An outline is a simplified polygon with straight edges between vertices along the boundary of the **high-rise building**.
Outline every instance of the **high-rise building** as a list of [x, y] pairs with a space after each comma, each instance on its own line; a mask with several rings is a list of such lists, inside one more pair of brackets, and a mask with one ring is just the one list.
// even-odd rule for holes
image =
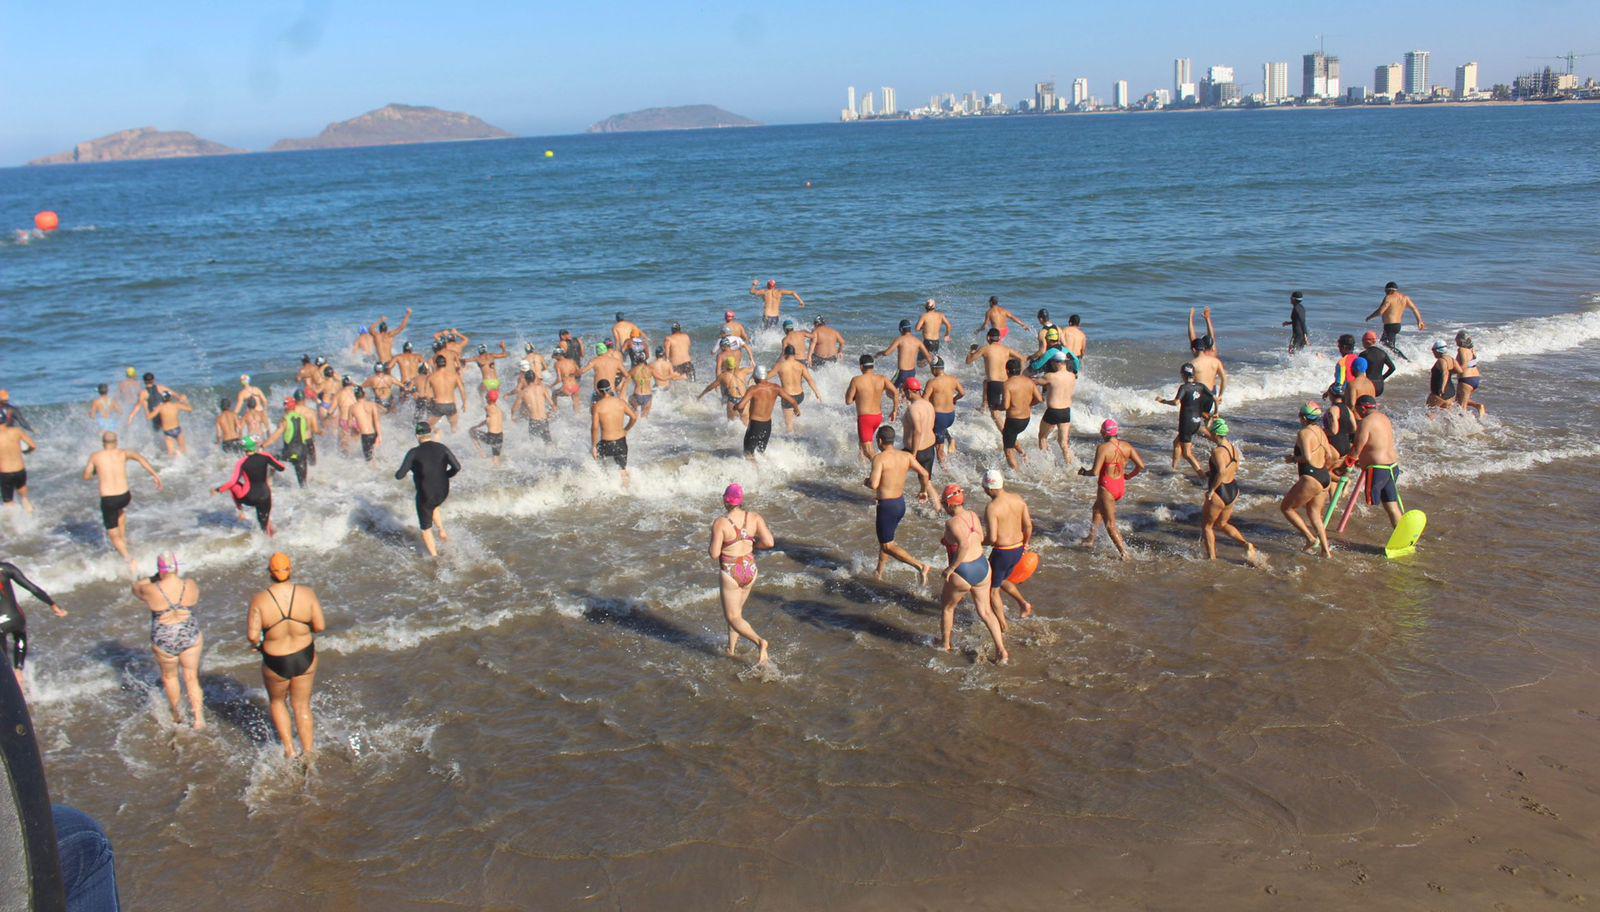
[[1198, 102], [1198, 85], [1193, 82], [1184, 82], [1178, 88], [1178, 94], [1177, 98], [1178, 102]]
[[1041, 112], [1050, 112], [1055, 110], [1055, 82], [1041, 82], [1035, 84], [1034, 110]]
[[870, 117], [875, 115], [874, 104], [874, 94], [869, 91], [862, 96], [859, 113], [860, 117]]
[[883, 95], [883, 115], [892, 115], [897, 112], [895, 96], [895, 90], [891, 87], [883, 87], [882, 91]]
[[1320, 51], [1303, 55], [1302, 82], [1302, 90], [1301, 97], [1309, 99], [1337, 98], [1339, 96], [1340, 68], [1339, 57], [1326, 55]]
[[1127, 109], [1130, 105], [1129, 89], [1127, 80], [1118, 80], [1114, 82], [1113, 101], [1113, 106], [1119, 109]]
[[987, 93], [984, 97], [984, 107], [988, 109], [1004, 107], [1003, 97], [1003, 93]]
[[1340, 59], [1336, 56], [1329, 56], [1325, 58], [1326, 76], [1326, 90], [1328, 98], [1338, 98], [1341, 94], [1341, 74]]
[[852, 85], [847, 88], [847, 108], [854, 114], [857, 110], [857, 103], [856, 88]]
[[1400, 63], [1391, 63], [1375, 67], [1373, 92], [1376, 96], [1391, 98], [1403, 91], [1403, 70]]
[[1087, 103], [1089, 99], [1089, 90], [1087, 78], [1080, 77], [1073, 80], [1072, 88], [1072, 99], [1071, 104], [1074, 107]]
[[1173, 81], [1173, 95], [1180, 100], [1186, 97], [1192, 97], [1194, 93], [1192, 87], [1186, 96], [1184, 86], [1191, 86], [1194, 82], [1192, 68], [1192, 58], [1176, 58], [1174, 62]]
[[1263, 100], [1269, 104], [1283, 101], [1289, 98], [1288, 79], [1288, 62], [1268, 62], [1263, 65]]
[[1169, 106], [1172, 102], [1172, 96], [1170, 90], [1163, 88], [1158, 88], [1152, 93], [1154, 102], [1157, 106], [1162, 107]]
[[1458, 99], [1468, 97], [1478, 93], [1478, 62], [1469, 62], [1456, 68], [1455, 94]]
[[1407, 95], [1421, 96], [1428, 94], [1430, 85], [1429, 74], [1429, 63], [1430, 53], [1425, 50], [1414, 50], [1405, 53], [1403, 57], [1404, 65], [1403, 90]]

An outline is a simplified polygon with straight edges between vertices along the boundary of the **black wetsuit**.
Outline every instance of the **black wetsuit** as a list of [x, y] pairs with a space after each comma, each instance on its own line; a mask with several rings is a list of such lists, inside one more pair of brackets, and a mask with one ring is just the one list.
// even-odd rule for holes
[[268, 472], [282, 472], [286, 467], [276, 459], [267, 454], [255, 453], [245, 457], [240, 470], [247, 481], [249, 490], [244, 497], [235, 500], [236, 505], [255, 508], [258, 524], [263, 531], [267, 528], [272, 506], [271, 490], [267, 480]]
[[284, 417], [288, 425], [282, 437], [281, 458], [287, 461], [293, 466], [298, 486], [303, 488], [306, 482], [309, 465], [315, 461], [314, 444], [310, 437], [310, 421], [297, 412], [292, 412]]
[[449, 495], [449, 479], [460, 471], [460, 465], [449, 449], [443, 444], [436, 441], [425, 441], [409, 450], [395, 474], [396, 479], [402, 479], [408, 472], [412, 474], [416, 492], [416, 508], [420, 529], [427, 530], [433, 526], [433, 512], [443, 504]]
[[1361, 352], [1359, 356], [1368, 362], [1367, 377], [1372, 382], [1375, 389], [1375, 396], [1383, 396], [1385, 381], [1396, 371], [1396, 366], [1387, 353], [1379, 345], [1374, 345]]
[[24, 664], [26, 656], [26, 618], [16, 599], [13, 584], [23, 587], [40, 601], [48, 605], [56, 604], [51, 596], [24, 576], [16, 566], [8, 562], [0, 561], [0, 650], [3, 650], [6, 635], [11, 637], [13, 667], [20, 670]]
[[1309, 342], [1304, 305], [1299, 301], [1293, 301], [1291, 305], [1291, 312], [1289, 324], [1291, 328], [1291, 334], [1290, 351], [1293, 352], [1306, 347]]
[[1190, 380], [1180, 385], [1175, 396], [1180, 409], [1178, 431], [1178, 440], [1183, 443], [1190, 443], [1206, 417], [1214, 406], [1214, 395], [1208, 388], [1196, 381]]

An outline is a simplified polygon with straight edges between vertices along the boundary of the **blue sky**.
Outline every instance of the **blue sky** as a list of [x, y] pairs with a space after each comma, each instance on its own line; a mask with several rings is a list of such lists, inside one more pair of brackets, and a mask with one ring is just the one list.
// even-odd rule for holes
[[[1211, 64], [1234, 65], [1242, 83], [1259, 83], [1261, 62], [1287, 59], [1297, 88], [1297, 59], [1326, 32], [1329, 52], [1342, 56], [1346, 84], [1370, 84], [1372, 68], [1416, 47], [1431, 50], [1436, 81], [1450, 81], [1456, 63], [1477, 59], [1485, 85], [1543, 63], [1526, 57], [1600, 50], [1600, 19], [1591, 0], [1467, 1], [1450, 3], [1358, 2], [1310, 5], [1242, 0], [1220, 6], [1153, 0], [1138, 5], [990, 0], [986, 2], [802, 3], [540, 0], [525, 3], [338, 0], [230, 3], [160, 0], [141, 3], [3, 0], [0, 14], [0, 164], [11, 164], [122, 128], [147, 125], [188, 130], [231, 145], [259, 149], [284, 136], [302, 136], [393, 100], [467, 111], [519, 134], [574, 132], [609, 114], [655, 105], [712, 103], [767, 122], [814, 122], [836, 118], [846, 87], [896, 87], [902, 108], [942, 91], [1000, 91], [1015, 101], [1038, 79], [1087, 76], [1094, 94], [1107, 97], [1111, 79], [1127, 79], [1135, 96], [1169, 82], [1172, 57], [1193, 57], [1197, 72]], [[1600, 56], [1580, 62], [1579, 73], [1600, 75]]]

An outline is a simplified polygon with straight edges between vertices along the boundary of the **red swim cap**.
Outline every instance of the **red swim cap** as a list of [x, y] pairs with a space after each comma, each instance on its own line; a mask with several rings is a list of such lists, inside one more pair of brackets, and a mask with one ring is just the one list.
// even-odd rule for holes
[[907, 391], [920, 392], [924, 389], [922, 382], [913, 376], [905, 381], [904, 386]]
[[943, 502], [947, 505], [959, 506], [965, 504], [965, 496], [964, 491], [959, 485], [953, 484], [949, 484], [943, 490], [941, 496]]

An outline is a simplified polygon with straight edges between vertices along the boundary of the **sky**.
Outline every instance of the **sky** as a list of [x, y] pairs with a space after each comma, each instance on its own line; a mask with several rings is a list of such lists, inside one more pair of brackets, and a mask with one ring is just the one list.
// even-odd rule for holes
[[[740, 3], [729, 0], [534, 0], [507, 2], [383, 0], [256, 0], [244, 3], [154, 0], [139, 3], [0, 0], [0, 165], [16, 164], [110, 132], [140, 126], [187, 130], [229, 145], [259, 150], [283, 137], [314, 135], [326, 125], [395, 101], [469, 112], [519, 135], [570, 134], [612, 114], [653, 106], [708, 103], [773, 124], [837, 120], [849, 84], [863, 90], [895, 86], [901, 108], [922, 104], [935, 92], [1002, 92], [1009, 103], [1030, 94], [1036, 80], [1088, 77], [1093, 95], [1109, 98], [1111, 80], [1128, 79], [1133, 96], [1170, 84], [1173, 57], [1192, 57], [1197, 78], [1211, 64], [1233, 65], [1246, 93], [1260, 88], [1262, 62], [1290, 60], [1291, 90], [1299, 91], [1299, 59], [1324, 35], [1328, 52], [1342, 57], [1344, 85], [1370, 85], [1372, 68], [1415, 48], [1431, 50], [1434, 82], [1451, 83], [1456, 64], [1476, 59], [1485, 87], [1550, 62], [1530, 57], [1600, 51], [1600, 19], [1591, 0], [1320, 3], [1244, 0], [1218, 6], [1159, 0], [1134, 5], [1030, 0]], [[1600, 76], [1600, 55], [1579, 61], [1578, 74]]]

